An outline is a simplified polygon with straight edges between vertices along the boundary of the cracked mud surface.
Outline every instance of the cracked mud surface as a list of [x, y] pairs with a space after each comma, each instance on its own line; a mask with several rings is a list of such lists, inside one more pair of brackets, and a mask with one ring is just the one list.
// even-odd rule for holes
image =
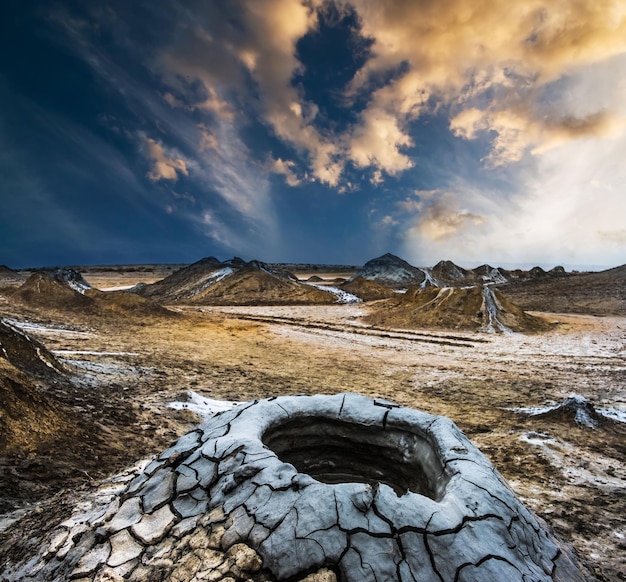
[[[83, 516], [81, 522], [67, 521], [53, 532], [37, 557], [5, 572], [9, 580], [99, 579], [104, 575], [132, 580], [179, 579], [182, 567], [187, 579], [202, 579], [210, 564], [224, 576], [266, 571], [277, 580], [299, 579], [328, 565], [346, 582], [368, 580], [558, 580], [572, 582], [587, 579], [576, 564], [512, 493], [487, 460], [449, 420], [374, 399], [345, 395], [283, 397], [246, 403], [219, 414], [186, 435], [146, 466], [106, 508]], [[325, 461], [325, 472], [334, 474], [336, 484], [325, 484], [285, 462], [261, 442], [270, 430], [272, 442], [293, 438], [293, 423], [318, 425], [327, 422], [320, 430], [334, 444], [344, 439], [346, 448]], [[381, 483], [356, 483], [344, 471], [345, 463], [352, 464], [351, 445], [365, 440], [398, 453], [397, 465], [421, 466], [433, 498], [408, 490], [397, 492], [383, 482], [397, 479], [397, 471], [381, 465]], [[200, 537], [205, 553], [195, 552]]]
[[[572, 392], [582, 394], [597, 406], [626, 410], [626, 319], [549, 315], [561, 322], [552, 333], [535, 336], [491, 337], [484, 334], [444, 333], [425, 330], [413, 338], [394, 332], [364, 331], [358, 317], [367, 307], [349, 306], [310, 308], [250, 308], [188, 309], [177, 321], [77, 316], [24, 310], [0, 299], [0, 314], [41, 326], [28, 332], [54, 351], [65, 350], [59, 357], [75, 373], [71, 383], [44, 386], [45, 390], [82, 414], [99, 432], [100, 449], [88, 452], [93, 461], [86, 467], [80, 442], [55, 443], [55, 451], [42, 450], [28, 456], [0, 459], [4, 514], [17, 523], [1, 532], [0, 561], [16, 560], [35, 550], [48, 529], [73, 515], [97, 489], [101, 478], [124, 469], [138, 459], [157, 454], [200, 422], [194, 413], [169, 409], [167, 405], [191, 390], [211, 398], [242, 401], [282, 394], [356, 392], [450, 417], [489, 458], [524, 502], [570, 543], [600, 580], [620, 580], [626, 577], [622, 556], [626, 545], [626, 454], [622, 430], [584, 430], [574, 425], [525, 417], [508, 410], [515, 407], [544, 406], [560, 402]], [[265, 574], [259, 571], [247, 577], [261, 580]], [[237, 319], [241, 315], [264, 319], [255, 321]], [[292, 323], [281, 323], [274, 318], [290, 318]]]

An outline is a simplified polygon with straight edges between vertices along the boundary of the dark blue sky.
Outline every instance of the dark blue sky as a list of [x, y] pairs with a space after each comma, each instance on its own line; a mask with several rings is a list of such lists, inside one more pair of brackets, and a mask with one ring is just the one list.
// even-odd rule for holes
[[[0, 22], [0, 262], [16, 268], [47, 265], [194, 261], [208, 255], [277, 261], [358, 264], [389, 251], [424, 266], [446, 257], [468, 267], [480, 264], [617, 265], [626, 258], [625, 133], [626, 23], [616, 10], [611, 19], [583, 2], [557, 23], [547, 0], [542, 18], [526, 18], [525, 2], [514, 2], [524, 19], [492, 0], [476, 10], [457, 0], [438, 6], [407, 1], [301, 2], [297, 0], [266, 0], [126, 2], [115, 0], [94, 2], [8, 2]], [[573, 38], [585, 50], [568, 53]]]

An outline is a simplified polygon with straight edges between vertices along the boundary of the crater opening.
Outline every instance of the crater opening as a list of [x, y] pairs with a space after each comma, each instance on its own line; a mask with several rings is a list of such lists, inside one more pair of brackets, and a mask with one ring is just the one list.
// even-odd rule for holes
[[410, 431], [396, 428], [384, 428], [312, 416], [292, 420], [272, 426], [265, 431], [262, 439], [264, 444], [277, 454], [280, 460], [291, 464], [301, 473], [307, 474], [319, 481], [330, 484], [349, 483], [367, 483], [375, 487], [379, 482], [388, 485], [401, 497], [408, 491], [426, 496], [436, 501], [442, 497], [449, 478], [444, 472], [442, 461], [429, 441], [423, 436]]

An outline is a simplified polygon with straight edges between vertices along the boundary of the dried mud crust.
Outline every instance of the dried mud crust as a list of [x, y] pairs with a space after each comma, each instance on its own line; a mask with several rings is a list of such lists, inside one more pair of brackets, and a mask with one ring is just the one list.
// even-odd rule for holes
[[[569, 554], [516, 498], [486, 459], [449, 420], [362, 396], [348, 395], [282, 397], [246, 403], [214, 417], [184, 437], [146, 466], [107, 507], [72, 518], [55, 530], [33, 559], [24, 564], [9, 564], [5, 574], [9, 580], [99, 579], [105, 575], [133, 580], [158, 579], [189, 580], [206, 573], [241, 580], [263, 569], [279, 580], [297, 579], [330, 565], [344, 582], [411, 579], [438, 580], [482, 579], [587, 581]], [[311, 474], [301, 471], [281, 458], [293, 452], [295, 422], [303, 433], [308, 424], [319, 429], [312, 443], [313, 432], [298, 446], [316, 452], [326, 440], [326, 448], [337, 453], [317, 460], [306, 454], [301, 460]], [[365, 459], [355, 459], [350, 453], [364, 440], [370, 444], [370, 468]], [[386, 464], [386, 458], [395, 456], [395, 468], [406, 466], [407, 474], [403, 476]], [[373, 477], [373, 482], [354, 482], [353, 477], [366, 472]], [[326, 478], [332, 473], [332, 484], [321, 482], [319, 468]], [[395, 492], [386, 481], [405, 490]], [[423, 473], [416, 483], [418, 467]]]
[[[211, 397], [242, 401], [280, 394], [358, 392], [451, 417], [492, 460], [521, 498], [572, 544], [601, 580], [616, 580], [626, 575], [623, 559], [626, 506], [624, 491], [626, 458], [614, 445], [624, 440], [622, 436], [580, 429], [563, 423], [538, 424], [504, 409], [519, 406], [553, 404], [576, 390], [598, 404], [625, 406], [626, 372], [623, 319], [548, 314], [547, 318], [560, 321], [554, 332], [538, 336], [491, 337], [485, 334], [426, 332], [426, 341], [406, 341], [398, 337], [380, 337], [351, 331], [366, 308], [352, 306], [213, 309], [204, 314], [191, 309], [176, 319], [114, 317], [48, 312], [0, 301], [1, 314], [46, 326], [76, 329], [76, 335], [33, 332], [50, 350], [86, 350], [138, 354], [113, 356], [63, 355], [61, 359], [107, 368], [106, 374], [68, 364], [81, 383], [68, 389], [47, 386], [85, 417], [93, 432], [102, 433], [105, 448], [108, 434], [92, 422], [98, 422], [116, 434], [112, 442], [123, 442], [124, 450], [108, 454], [96, 449], [99, 459], [91, 478], [117, 471], [129, 461], [159, 451], [198, 422], [197, 416], [167, 409], [167, 404], [189, 389]], [[66, 460], [75, 472], [65, 483], [68, 508], [76, 503], [75, 490], [95, 484], [80, 470], [85, 468], [81, 459], [56, 454], [41, 462], [59, 476], [53, 487], [43, 487], [27, 495], [28, 500], [46, 502], [50, 493], [64, 487], [63, 472], [69, 473]], [[42, 520], [21, 530], [6, 530], [0, 552], [2, 562], [9, 542], [19, 549], [23, 540], [55, 520]], [[541, 447], [520, 440], [529, 430], [551, 435], [557, 443]], [[46, 475], [34, 470], [19, 477], [26, 489], [46, 483]], [[318, 329], [297, 322], [329, 322], [342, 329]], [[241, 313], [263, 317], [267, 321], [243, 321], [235, 318]], [[60, 443], [57, 451], [83, 447], [81, 442]], [[271, 319], [279, 316], [293, 319], [289, 326]], [[44, 514], [29, 514], [28, 519], [44, 516], [48, 506], [43, 502]]]

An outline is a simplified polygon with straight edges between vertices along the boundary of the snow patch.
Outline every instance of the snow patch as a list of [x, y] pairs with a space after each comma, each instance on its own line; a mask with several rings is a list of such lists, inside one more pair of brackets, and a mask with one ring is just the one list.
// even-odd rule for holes
[[92, 333], [88, 332], [56, 327], [50, 327], [43, 324], [34, 323], [26, 321], [21, 321], [10, 318], [4, 318], [3, 321], [13, 327], [25, 332], [32, 332], [60, 334], [66, 334], [93, 335]]
[[62, 356], [73, 355], [82, 355], [105, 356], [138, 356], [141, 354], [134, 352], [116, 352], [94, 351], [87, 351], [65, 350], [52, 350], [53, 354]]
[[341, 303], [345, 304], [352, 303], [359, 303], [363, 301], [360, 298], [353, 294], [347, 292], [343, 290], [336, 287], [322, 285], [316, 284], [309, 284], [309, 285], [318, 289], [324, 291], [328, 292], [337, 296], [337, 303]]
[[124, 286], [119, 286], [100, 288], [100, 290], [104, 292], [119, 291], [125, 291], [131, 289], [137, 285], [126, 285]]
[[207, 398], [193, 391], [187, 391], [187, 400], [183, 401], [175, 401], [168, 404], [168, 407], [177, 410], [188, 410], [195, 413], [203, 418], [207, 418], [212, 416], [219, 412], [222, 412], [230, 410], [240, 403], [240, 402], [219, 400]]
[[513, 331], [500, 322], [498, 318], [498, 311], [493, 292], [489, 287], [485, 286], [483, 290], [484, 305], [485, 307], [484, 311], [486, 312], [488, 319], [487, 323], [483, 326], [482, 331], [489, 333], [497, 333], [512, 334]]
[[622, 410], [607, 408], [603, 408], [601, 409], [595, 409], [598, 413], [607, 418], [621, 422], [626, 423], [626, 411]]

